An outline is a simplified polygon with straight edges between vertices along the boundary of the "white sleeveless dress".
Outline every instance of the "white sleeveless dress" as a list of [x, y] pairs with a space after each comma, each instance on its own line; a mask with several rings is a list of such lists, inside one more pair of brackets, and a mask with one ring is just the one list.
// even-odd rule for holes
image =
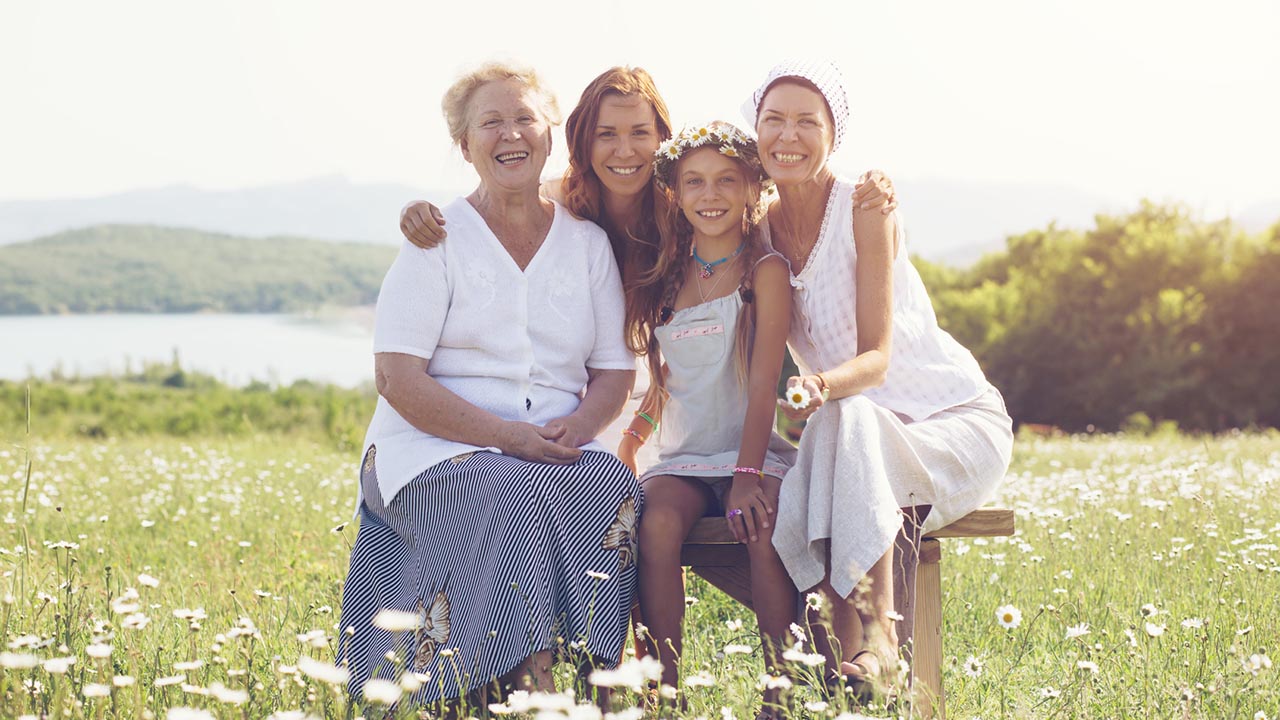
[[[1012, 450], [1012, 422], [997, 390], [988, 382], [971, 354], [939, 327], [924, 285], [908, 257], [899, 221], [898, 251], [893, 263], [892, 346], [885, 384], [849, 397], [827, 402], [809, 419], [801, 439], [799, 457], [783, 482], [773, 542], [797, 587], [807, 589], [822, 581], [829, 556], [833, 589], [847, 597], [867, 570], [890, 549], [902, 525], [901, 507], [932, 505], [924, 530], [940, 528], [990, 501], [1008, 468]], [[819, 238], [799, 274], [793, 274], [794, 301], [789, 347], [803, 374], [829, 371], [857, 355], [856, 284], [857, 255], [852, 230], [853, 183], [840, 179], [832, 189]]]
[[[669, 371], [666, 387], [669, 393], [658, 434], [658, 459], [642, 474], [641, 483], [660, 474], [700, 478], [710, 484], [720, 503], [737, 464], [748, 401], [746, 390], [738, 376], [735, 343], [739, 318], [744, 304], [743, 287], [731, 294], [674, 312], [668, 323], [656, 329], [660, 347]], [[762, 470], [767, 475], [783, 479], [794, 462], [797, 450], [775, 431], [771, 436]]]

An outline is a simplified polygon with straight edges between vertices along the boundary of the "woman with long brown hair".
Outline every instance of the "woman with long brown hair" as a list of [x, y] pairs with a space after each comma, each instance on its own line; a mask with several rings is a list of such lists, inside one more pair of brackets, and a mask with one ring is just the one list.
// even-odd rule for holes
[[[654, 186], [652, 160], [660, 144], [672, 136], [671, 116], [650, 74], [640, 67], [612, 67], [588, 83], [565, 125], [570, 163], [562, 178], [542, 183], [543, 196], [559, 201], [576, 216], [597, 223], [608, 233], [626, 293], [625, 320], [627, 344], [638, 355], [648, 355], [649, 335], [643, 331], [642, 308], [652, 306], [657, 285], [642, 283], [641, 276], [653, 269], [659, 248], [656, 218], [667, 212], [664, 199]], [[446, 237], [445, 221], [436, 208], [423, 200], [408, 204], [401, 213], [401, 230], [409, 241], [424, 248], [434, 247]], [[895, 205], [891, 181], [882, 174], [873, 170], [856, 186], [854, 200], [858, 205], [889, 212]], [[643, 410], [639, 406], [648, 384], [643, 373], [621, 418], [605, 432], [602, 443], [615, 449], [621, 438], [621, 429]], [[636, 462], [645, 465], [652, 459], [641, 454]]]

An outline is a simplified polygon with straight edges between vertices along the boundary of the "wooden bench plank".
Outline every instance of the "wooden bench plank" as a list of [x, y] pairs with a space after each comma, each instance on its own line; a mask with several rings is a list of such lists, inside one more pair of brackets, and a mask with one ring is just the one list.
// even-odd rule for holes
[[[928, 538], [979, 537], [1010, 536], [1014, 535], [1015, 515], [1013, 510], [997, 508], [981, 508], [945, 527], [926, 534]], [[694, 526], [684, 543], [686, 547], [691, 546], [738, 545], [723, 517], [703, 517]]]

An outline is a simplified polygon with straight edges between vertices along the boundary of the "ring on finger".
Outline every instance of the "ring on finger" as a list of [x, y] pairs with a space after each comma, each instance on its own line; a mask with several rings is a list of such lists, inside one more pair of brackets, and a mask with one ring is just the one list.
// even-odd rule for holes
[[726, 515], [726, 520], [731, 520], [743, 514], [743, 510], [739, 508], [736, 508], [729, 511]]

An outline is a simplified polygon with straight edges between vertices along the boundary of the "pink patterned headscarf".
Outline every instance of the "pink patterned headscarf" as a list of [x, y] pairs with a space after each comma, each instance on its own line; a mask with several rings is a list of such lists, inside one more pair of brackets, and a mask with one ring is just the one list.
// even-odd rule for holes
[[777, 80], [788, 77], [800, 77], [812, 83], [824, 97], [833, 117], [835, 126], [832, 152], [838, 149], [846, 133], [849, 119], [849, 103], [842, 74], [834, 62], [827, 60], [786, 60], [774, 66], [764, 81], [742, 107], [743, 114], [754, 129], [760, 105], [766, 92]]

